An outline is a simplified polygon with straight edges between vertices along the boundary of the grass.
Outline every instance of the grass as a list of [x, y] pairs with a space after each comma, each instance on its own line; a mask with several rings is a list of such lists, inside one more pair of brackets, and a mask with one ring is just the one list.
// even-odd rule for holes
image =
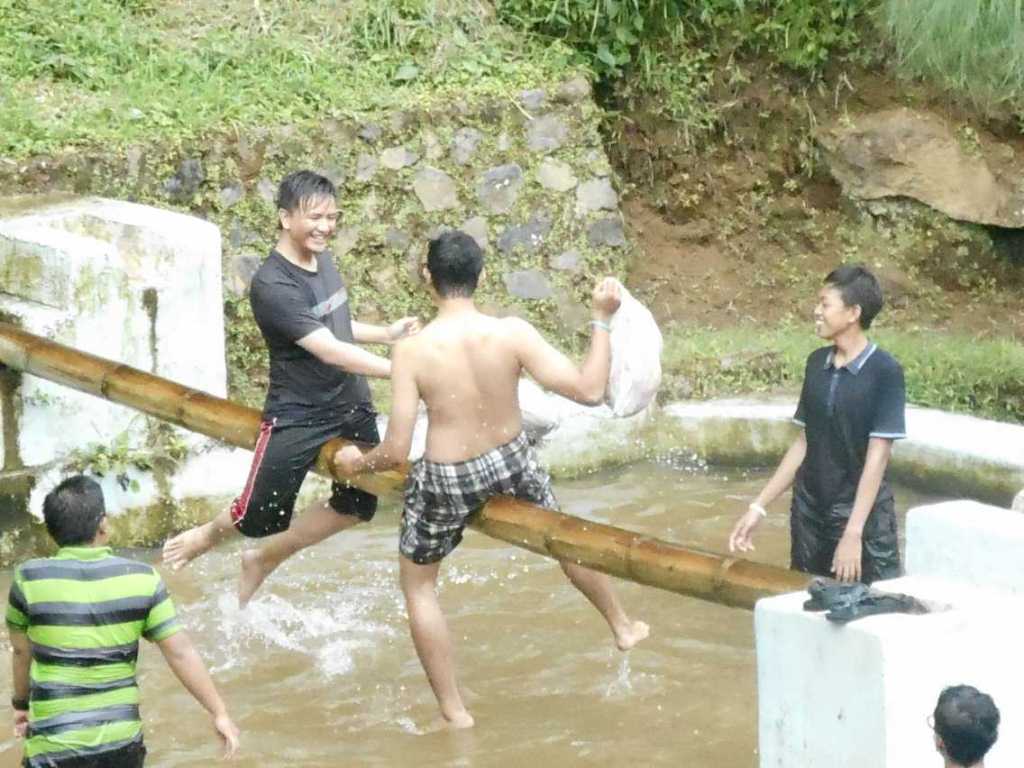
[[925, 77], [987, 111], [1009, 106], [1024, 119], [1024, 110], [1020, 102], [1024, 95], [1024, 0], [885, 0], [881, 14], [884, 28], [898, 51], [898, 68], [911, 75]]
[[[871, 332], [870, 337], [897, 358], [905, 371], [908, 403], [1024, 424], [1024, 347], [1011, 340], [985, 340], [945, 333], [909, 332], [880, 328]], [[699, 399], [755, 393], [786, 393], [795, 397], [802, 380], [807, 355], [823, 343], [803, 327], [764, 328], [743, 326], [726, 329], [671, 330], [667, 336], [663, 362], [665, 376], [661, 396], [664, 401], [685, 398]]]
[[228, 0], [224, 4], [147, 0], [0, 0], [0, 154], [17, 157], [87, 144], [121, 145], [152, 140], [182, 140], [243, 127], [288, 124], [390, 108], [407, 108], [482, 95], [513, 97], [518, 91], [565, 76], [570, 53], [563, 45], [533, 43], [488, 20], [486, 7], [472, 0], [333, 0], [311, 3], [295, 0]]

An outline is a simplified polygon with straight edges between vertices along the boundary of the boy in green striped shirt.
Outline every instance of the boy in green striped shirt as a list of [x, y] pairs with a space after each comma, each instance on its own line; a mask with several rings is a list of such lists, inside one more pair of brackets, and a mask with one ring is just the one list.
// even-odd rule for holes
[[174, 674], [212, 717], [214, 728], [224, 743], [226, 756], [232, 756], [238, 747], [238, 733], [202, 661], [176, 617], [174, 606], [160, 577], [150, 565], [114, 556], [106, 545], [108, 536], [103, 493], [95, 481], [80, 475], [66, 479], [45, 497], [43, 511], [48, 532], [61, 548], [55, 557], [28, 561], [16, 569], [6, 614], [12, 647], [14, 725], [16, 734], [27, 738], [23, 763], [24, 768], [138, 768], [145, 758], [135, 671], [140, 636], [157, 644]]

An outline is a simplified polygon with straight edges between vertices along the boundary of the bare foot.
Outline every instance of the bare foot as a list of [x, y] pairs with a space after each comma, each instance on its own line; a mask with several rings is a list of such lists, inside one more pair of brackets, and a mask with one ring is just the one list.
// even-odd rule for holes
[[270, 571], [266, 569], [259, 548], [242, 552], [241, 559], [241, 572], [239, 584], [238, 604], [240, 609], [246, 607]]
[[443, 715], [449, 728], [456, 729], [463, 729], [472, 728], [475, 723], [474, 718], [465, 710], [451, 715]]
[[617, 647], [622, 651], [627, 651], [631, 649], [640, 642], [648, 637], [650, 633], [649, 625], [641, 621], [633, 621], [623, 629], [615, 632], [615, 639]]
[[209, 550], [215, 543], [212, 537], [212, 524], [208, 523], [190, 529], [168, 540], [163, 547], [163, 563], [176, 571], [181, 569], [195, 558]]

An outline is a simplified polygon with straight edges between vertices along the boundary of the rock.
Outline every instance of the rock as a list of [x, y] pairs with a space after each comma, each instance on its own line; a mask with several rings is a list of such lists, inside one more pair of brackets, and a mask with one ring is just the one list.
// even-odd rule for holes
[[386, 247], [392, 250], [403, 252], [411, 245], [411, 236], [407, 233], [401, 230], [392, 227], [387, 230], [384, 237], [384, 242]]
[[586, 329], [591, 315], [590, 308], [579, 301], [568, 291], [562, 288], [554, 288], [554, 300], [557, 310], [556, 321], [563, 332], [570, 334]]
[[419, 160], [419, 156], [404, 147], [400, 146], [386, 149], [381, 153], [380, 160], [380, 164], [391, 170], [398, 170], [415, 164]]
[[589, 81], [582, 76], [578, 76], [563, 83], [558, 87], [555, 98], [558, 102], [571, 104], [580, 102], [590, 97], [591, 93], [591, 86]]
[[422, 139], [424, 155], [428, 161], [436, 161], [444, 157], [445, 151], [438, 138], [432, 131], [427, 131], [422, 134]]
[[130, 183], [134, 184], [138, 182], [143, 156], [143, 152], [141, 148], [137, 147], [130, 147], [127, 151], [126, 155], [127, 163], [127, 176]]
[[206, 177], [201, 161], [195, 158], [190, 158], [182, 161], [177, 173], [164, 183], [164, 190], [169, 197], [176, 201], [181, 202], [189, 200], [199, 189]]
[[240, 253], [230, 259], [230, 276], [228, 289], [237, 296], [244, 296], [247, 292], [253, 276], [263, 261], [255, 253]]
[[372, 123], [368, 123], [361, 126], [357, 134], [359, 138], [370, 144], [376, 143], [382, 137], [382, 130], [379, 125]]
[[337, 230], [332, 250], [335, 256], [342, 257], [346, 255], [354, 249], [358, 243], [361, 235], [360, 230], [355, 227], [345, 227]]
[[343, 170], [337, 166], [329, 166], [318, 169], [318, 173], [326, 178], [336, 187], [340, 187], [345, 182], [345, 174]]
[[463, 223], [459, 229], [472, 237], [477, 243], [481, 249], [486, 250], [489, 245], [489, 234], [487, 221], [482, 217], [476, 216]]
[[480, 202], [492, 213], [507, 213], [513, 206], [518, 196], [519, 191], [523, 184], [523, 172], [518, 164], [507, 164], [489, 169], [478, 179], [477, 188], [477, 196]]
[[618, 198], [608, 178], [596, 178], [587, 181], [577, 187], [576, 192], [576, 215], [584, 215], [590, 212], [601, 210], [615, 210], [618, 205]]
[[546, 277], [540, 272], [536, 270], [523, 270], [503, 274], [503, 281], [509, 293], [520, 299], [537, 300], [549, 298], [552, 294], [552, 288]]
[[257, 183], [257, 192], [260, 198], [272, 205], [276, 204], [277, 187], [269, 179], [263, 178]]
[[545, 115], [532, 120], [529, 124], [527, 131], [527, 144], [530, 151], [548, 153], [561, 147], [567, 141], [569, 134], [568, 127], [562, 118], [556, 115]]
[[425, 210], [429, 212], [443, 210], [457, 207], [459, 203], [455, 184], [451, 177], [442, 171], [429, 167], [424, 167], [417, 173], [413, 183], [413, 189]]
[[392, 132], [397, 133], [401, 133], [408, 127], [411, 121], [410, 116], [403, 111], [396, 111], [389, 116], [389, 126]]
[[706, 243], [714, 236], [714, 230], [712, 224], [703, 218], [698, 220], [690, 221], [674, 230], [674, 236], [679, 240], [683, 242], [700, 243]]
[[532, 89], [520, 92], [519, 97], [520, 104], [527, 110], [539, 110], [546, 104], [546, 92], [541, 89]]
[[482, 136], [480, 132], [472, 128], [465, 127], [458, 130], [451, 141], [450, 156], [455, 162], [461, 165], [468, 165], [476, 151]]
[[570, 165], [550, 158], [545, 158], [541, 163], [537, 171], [537, 178], [543, 188], [555, 191], [564, 192], [576, 187], [578, 181]]
[[588, 227], [586, 236], [589, 244], [595, 247], [607, 246], [612, 247], [622, 247], [627, 245], [621, 220], [615, 217], [608, 217], [596, 221]]
[[786, 221], [801, 221], [810, 218], [810, 213], [804, 206], [801, 200], [797, 200], [784, 198], [779, 198], [771, 202], [767, 208], [767, 212], [768, 216], [777, 220]]
[[611, 167], [605, 152], [596, 148], [592, 148], [585, 153], [584, 159], [589, 170], [597, 176], [602, 177], [611, 175]]
[[373, 270], [369, 276], [369, 280], [376, 290], [382, 295], [386, 295], [392, 293], [397, 286], [398, 282], [396, 269], [392, 264], [381, 268]]
[[378, 169], [378, 162], [376, 158], [367, 154], [361, 154], [357, 159], [357, 165], [355, 175], [356, 180], [364, 183], [370, 181], [374, 176]]
[[236, 156], [236, 165], [240, 175], [244, 181], [250, 182], [258, 177], [263, 167], [266, 150], [266, 144], [261, 141], [253, 141], [244, 136], [240, 136], [235, 146]]
[[974, 152], [965, 149], [946, 123], [937, 116], [902, 108], [858, 116], [854, 124], [838, 123], [820, 130], [816, 138], [824, 150], [825, 160], [846, 195], [861, 200], [900, 197], [915, 199], [957, 220], [1009, 228], [1024, 228], [1024, 191], [1016, 186], [1023, 169], [1005, 163], [993, 170], [986, 161], [979, 146]]
[[244, 187], [241, 182], [235, 182], [220, 189], [219, 198], [220, 206], [226, 209], [232, 207], [243, 199], [245, 192]]
[[551, 261], [551, 267], [557, 270], [577, 273], [581, 271], [581, 257], [578, 251], [574, 250], [570, 250], [562, 253], [556, 257]]
[[261, 237], [258, 233], [244, 226], [240, 221], [236, 219], [232, 222], [228, 231], [228, 241], [230, 246], [234, 249], [238, 249], [244, 246], [261, 243]]
[[1024, 489], [1022, 489], [1015, 497], [1012, 503], [1011, 508], [1012, 510], [1020, 512], [1024, 512]]
[[508, 133], [503, 131], [498, 137], [496, 144], [497, 151], [506, 152], [510, 150], [512, 145], [511, 139]]
[[511, 254], [518, 246], [527, 252], [533, 252], [539, 247], [551, 229], [552, 224], [550, 219], [544, 216], [536, 214], [525, 224], [510, 227], [504, 231], [498, 240], [497, 245], [500, 251], [506, 255]]

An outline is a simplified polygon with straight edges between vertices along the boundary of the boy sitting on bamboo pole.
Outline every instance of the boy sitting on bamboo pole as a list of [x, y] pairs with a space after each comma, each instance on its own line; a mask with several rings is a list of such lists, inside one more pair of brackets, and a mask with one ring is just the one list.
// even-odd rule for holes
[[[407, 482], [400, 538], [400, 577], [414, 643], [446, 722], [459, 729], [475, 724], [464, 705], [456, 683], [450, 635], [435, 592], [440, 562], [460, 543], [466, 523], [493, 495], [511, 495], [550, 509], [558, 508], [548, 476], [525, 437], [517, 393], [519, 379], [524, 369], [545, 388], [583, 404], [596, 405], [602, 401], [610, 372], [609, 320], [620, 305], [620, 287], [612, 277], [599, 281], [593, 292], [592, 344], [580, 368], [547, 343], [529, 323], [517, 318], [496, 318], [479, 312], [472, 299], [483, 269], [483, 253], [473, 238], [462, 232], [450, 231], [430, 242], [424, 277], [439, 313], [419, 334], [396, 343], [392, 358], [393, 405], [385, 439], [366, 455], [354, 446], [346, 446], [334, 456], [339, 470], [348, 475], [379, 471], [395, 466], [408, 456], [420, 398], [425, 402], [429, 416], [425, 457], [414, 465]], [[605, 618], [621, 651], [630, 649], [649, 634], [648, 624], [630, 619], [620, 605], [607, 576], [564, 561], [563, 571]]]

